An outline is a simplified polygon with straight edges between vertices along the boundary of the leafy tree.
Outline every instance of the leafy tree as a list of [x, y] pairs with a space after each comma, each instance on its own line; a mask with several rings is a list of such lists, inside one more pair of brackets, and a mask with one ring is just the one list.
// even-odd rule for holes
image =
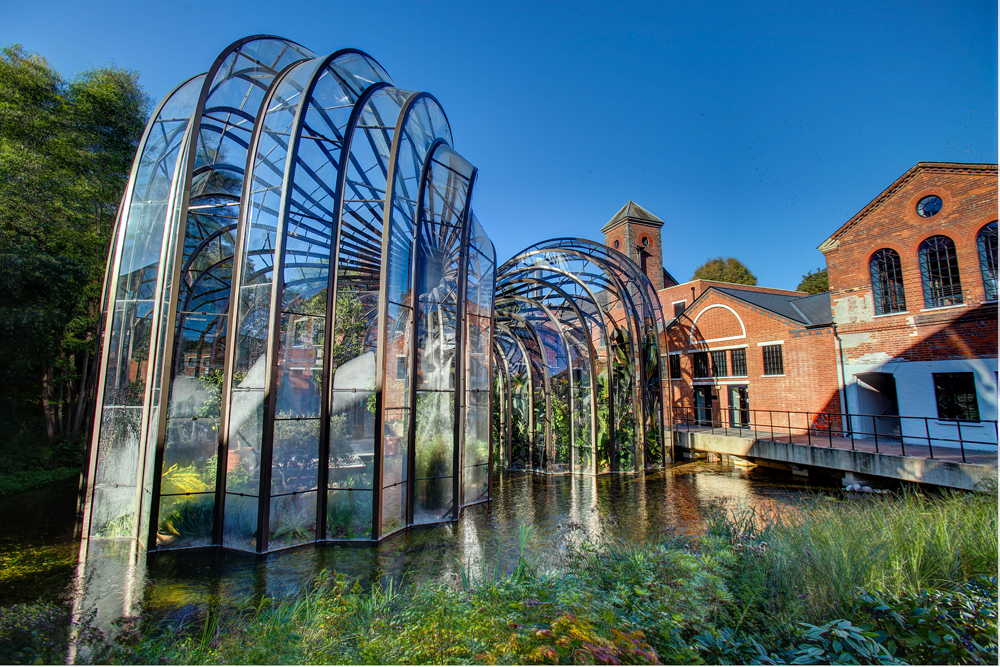
[[0, 384], [0, 405], [6, 404], [4, 418], [18, 424], [42, 421], [48, 442], [81, 442], [95, 385], [93, 364], [106, 258], [117, 210], [151, 104], [138, 82], [138, 74], [112, 65], [87, 71], [67, 82], [41, 57], [16, 45], [0, 50]]
[[803, 276], [802, 280], [797, 287], [796, 290], [806, 292], [811, 295], [817, 294], [829, 291], [829, 287], [827, 269], [818, 267], [816, 271], [810, 271]]
[[694, 271], [692, 280], [698, 279], [732, 283], [750, 285], [757, 285], [756, 276], [740, 261], [732, 257], [717, 257], [708, 260]]

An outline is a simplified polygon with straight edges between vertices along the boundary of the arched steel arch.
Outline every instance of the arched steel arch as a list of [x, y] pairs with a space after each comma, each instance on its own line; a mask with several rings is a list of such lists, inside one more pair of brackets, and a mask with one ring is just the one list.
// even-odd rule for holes
[[[118, 221], [106, 288], [99, 403], [87, 480], [85, 538], [126, 537], [160, 549], [215, 545], [261, 553], [310, 541], [376, 539], [409, 525], [457, 518], [462, 506], [489, 499], [493, 357], [492, 318], [497, 259], [492, 244], [471, 210], [475, 168], [454, 151], [447, 117], [433, 96], [396, 89], [383, 68], [366, 54], [351, 48], [320, 57], [288, 40], [260, 35], [238, 41], [223, 51], [208, 73], [185, 82], [158, 107], [143, 137]], [[448, 425], [446, 440], [428, 441], [420, 411]], [[414, 474], [429, 465], [435, 475]]]
[[[660, 373], [659, 339], [663, 328], [663, 319], [655, 289], [638, 266], [625, 256], [603, 245], [579, 239], [553, 239], [529, 247], [505, 263], [498, 271], [498, 317], [500, 321], [511, 314], [504, 310], [506, 304], [518, 303], [517, 297], [562, 304], [573, 302], [575, 319], [588, 330], [590, 362], [596, 376], [606, 376], [606, 396], [593, 398], [594, 410], [607, 410], [606, 420], [595, 414], [591, 424], [596, 466], [586, 472], [629, 471], [660, 467], [666, 463], [668, 454], [664, 442], [662, 388]], [[548, 308], [549, 320], [563, 332], [566, 325]], [[610, 466], [601, 469], [603, 447], [609, 448]], [[592, 305], [593, 311], [584, 317], [582, 304]], [[599, 420], [610, 425], [599, 434]], [[596, 371], [600, 364], [606, 364], [606, 371]], [[546, 466], [542, 472], [555, 472]], [[638, 407], [630, 411], [630, 403]]]

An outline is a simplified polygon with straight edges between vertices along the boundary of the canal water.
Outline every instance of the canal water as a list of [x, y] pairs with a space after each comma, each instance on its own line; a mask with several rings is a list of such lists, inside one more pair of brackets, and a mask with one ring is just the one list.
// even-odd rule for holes
[[[89, 585], [104, 592], [92, 600], [117, 598], [127, 589], [123, 612], [140, 610], [154, 618], [188, 616], [216, 602], [238, 603], [249, 600], [290, 596], [311, 583], [321, 571], [342, 573], [368, 587], [373, 581], [401, 583], [428, 580], [455, 583], [464, 572], [478, 578], [485, 571], [512, 569], [522, 552], [541, 568], [556, 568], [569, 549], [586, 542], [596, 545], [612, 542], [649, 543], [670, 535], [694, 535], [704, 530], [712, 513], [740, 506], [784, 514], [826, 489], [811, 488], [788, 475], [760, 468], [746, 469], [718, 463], [686, 462], [650, 474], [591, 477], [545, 476], [520, 473], [496, 476], [493, 501], [466, 509], [458, 522], [411, 529], [374, 545], [301, 547], [263, 557], [211, 550], [157, 553], [130, 565], [127, 549], [91, 554]], [[75, 577], [79, 547], [75, 510], [76, 482], [0, 499], [0, 512], [8, 526], [0, 538], [0, 606], [40, 599], [67, 599]]]

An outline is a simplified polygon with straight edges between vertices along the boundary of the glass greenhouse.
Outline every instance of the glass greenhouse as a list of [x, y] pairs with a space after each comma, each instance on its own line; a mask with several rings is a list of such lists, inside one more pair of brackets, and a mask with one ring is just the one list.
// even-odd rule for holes
[[640, 268], [619, 252], [590, 241], [563, 238], [529, 247], [497, 270], [494, 246], [471, 209], [477, 170], [454, 150], [448, 119], [433, 95], [397, 89], [377, 61], [352, 48], [320, 56], [289, 40], [255, 35], [225, 48], [208, 72], [184, 81], [154, 110], [141, 141], [113, 236], [103, 302], [101, 363], [83, 523], [85, 539], [122, 538], [145, 550], [211, 546], [261, 553], [316, 541], [377, 541], [409, 526], [456, 520], [463, 507], [491, 499], [493, 467], [551, 473], [635, 472], [664, 465], [670, 455], [664, 441], [659, 345], [664, 322], [655, 290]]
[[496, 252], [470, 207], [477, 170], [454, 150], [447, 116], [433, 96], [399, 89], [374, 59], [351, 48], [322, 57], [288, 40], [259, 35], [238, 41], [223, 51], [208, 72], [181, 83], [156, 109], [141, 140], [115, 233], [105, 288], [102, 360], [84, 520], [85, 537], [131, 537], [153, 550], [215, 544], [256, 553], [323, 540], [376, 540], [410, 525], [457, 519], [461, 507], [489, 499], [492, 331]]
[[641, 268], [624, 255], [604, 245], [580, 239], [554, 239], [531, 246], [503, 264], [498, 271], [494, 351], [496, 372], [494, 434], [499, 456], [512, 469], [551, 473], [583, 473], [632, 472], [664, 466], [671, 456], [664, 442], [660, 341], [664, 323], [656, 291]]

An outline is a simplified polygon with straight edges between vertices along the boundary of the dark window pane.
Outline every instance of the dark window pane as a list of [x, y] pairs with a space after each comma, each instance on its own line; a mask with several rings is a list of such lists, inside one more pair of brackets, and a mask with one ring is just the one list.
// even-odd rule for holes
[[727, 355], [726, 351], [711, 351], [712, 369], [712, 375], [715, 377], [725, 377], [728, 375], [727, 364]]
[[939, 420], [979, 421], [979, 415], [974, 376], [970, 371], [961, 373], [933, 373]]
[[905, 311], [906, 309], [900, 258], [898, 253], [891, 249], [882, 249], [875, 252], [870, 261], [870, 271], [872, 284], [875, 312], [879, 315]]
[[709, 356], [707, 352], [697, 352], [692, 355], [693, 356], [694, 378], [702, 378], [711, 377], [711, 371], [709, 363]]
[[682, 302], [677, 302], [673, 304], [674, 317], [677, 317], [683, 313], [686, 309], [686, 301], [680, 301]]
[[783, 368], [782, 345], [773, 345], [763, 346], [764, 375], [782, 375], [784, 372]]
[[997, 222], [995, 221], [984, 226], [977, 236], [977, 243], [981, 270], [986, 300], [998, 300], [998, 280], [997, 275], [998, 253], [998, 231]]
[[736, 349], [731, 351], [732, 361], [732, 375], [738, 377], [743, 377], [747, 376], [746, 357], [746, 349]]
[[934, 236], [924, 240], [919, 249], [919, 260], [926, 308], [933, 308], [963, 303], [955, 243], [947, 236]]
[[681, 373], [680, 354], [669, 355], [669, 371], [671, 379], [680, 379]]

